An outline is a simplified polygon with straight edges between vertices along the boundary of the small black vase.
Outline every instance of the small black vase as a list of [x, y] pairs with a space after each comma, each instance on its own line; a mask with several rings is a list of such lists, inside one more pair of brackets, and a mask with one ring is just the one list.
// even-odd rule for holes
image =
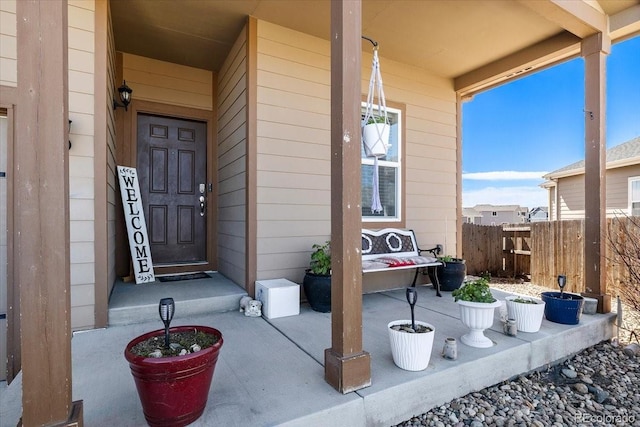
[[331, 311], [331, 275], [318, 275], [307, 271], [303, 280], [303, 288], [308, 301], [313, 310], [320, 312], [326, 313]]

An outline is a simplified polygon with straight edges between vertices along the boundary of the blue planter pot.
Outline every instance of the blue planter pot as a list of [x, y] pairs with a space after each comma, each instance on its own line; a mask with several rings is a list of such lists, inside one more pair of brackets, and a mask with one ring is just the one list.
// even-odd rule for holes
[[552, 322], [561, 324], [574, 325], [579, 323], [580, 318], [584, 302], [584, 298], [579, 295], [564, 292], [560, 298], [561, 292], [543, 292], [541, 295], [541, 299], [546, 303], [544, 313], [546, 319]]

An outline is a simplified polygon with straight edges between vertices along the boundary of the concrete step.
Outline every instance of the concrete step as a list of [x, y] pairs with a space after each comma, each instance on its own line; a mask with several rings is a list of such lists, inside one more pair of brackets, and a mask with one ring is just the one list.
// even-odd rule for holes
[[216, 272], [207, 272], [209, 278], [163, 282], [157, 281], [145, 284], [126, 283], [120, 280], [116, 282], [109, 301], [108, 317], [110, 326], [142, 323], [159, 319], [158, 307], [160, 299], [167, 297], [173, 298], [175, 302], [175, 312], [174, 319], [184, 318], [197, 315], [219, 313], [234, 310], [238, 310], [240, 297], [247, 295], [246, 291], [222, 275]]

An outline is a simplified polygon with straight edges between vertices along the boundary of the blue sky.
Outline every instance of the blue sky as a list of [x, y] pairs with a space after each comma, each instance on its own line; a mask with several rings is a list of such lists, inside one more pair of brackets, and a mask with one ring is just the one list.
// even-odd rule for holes
[[[548, 205], [546, 191], [539, 187], [543, 175], [584, 158], [584, 63], [581, 57], [572, 60], [480, 94], [463, 104], [463, 161], [463, 206], [467, 207], [482, 203], [499, 204], [518, 204], [529, 208]], [[630, 39], [613, 45], [607, 60], [607, 113], [606, 136], [608, 149], [640, 135], [640, 35]]]

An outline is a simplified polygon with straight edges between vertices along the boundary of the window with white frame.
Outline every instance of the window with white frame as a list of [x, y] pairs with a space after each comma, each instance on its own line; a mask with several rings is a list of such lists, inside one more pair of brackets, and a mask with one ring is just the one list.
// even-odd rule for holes
[[[390, 122], [390, 130], [389, 147], [386, 156], [378, 158], [379, 195], [382, 208], [382, 212], [372, 212], [371, 208], [372, 202], [373, 184], [374, 158], [366, 156], [363, 145], [361, 143], [361, 179], [362, 201], [362, 222], [394, 222], [401, 221], [402, 173], [401, 175], [402, 159], [402, 110], [387, 106], [388, 118]], [[363, 102], [361, 111], [364, 118], [367, 104]]]
[[633, 216], [640, 216], [640, 176], [636, 177], [629, 177], [629, 188], [628, 192], [629, 196], [629, 214]]

